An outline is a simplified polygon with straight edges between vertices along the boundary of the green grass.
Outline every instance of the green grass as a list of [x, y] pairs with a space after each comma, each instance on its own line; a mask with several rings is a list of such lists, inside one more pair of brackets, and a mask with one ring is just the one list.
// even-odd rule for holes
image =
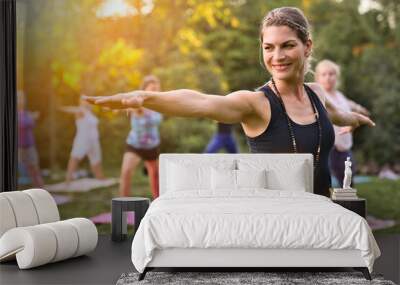
[[[92, 190], [88, 192], [80, 193], [61, 193], [73, 198], [72, 202], [64, 204], [59, 206], [59, 210], [61, 219], [65, 219], [73, 217], [92, 217], [105, 212], [111, 212], [111, 199], [119, 196], [118, 184], [114, 186]], [[142, 167], [139, 166], [134, 176], [132, 177], [131, 196], [135, 196], [151, 198], [151, 190], [150, 190], [148, 178], [142, 174]], [[99, 234], [111, 234], [111, 224], [96, 224]], [[113, 170], [105, 172], [108, 177], [118, 177], [118, 170]], [[133, 229], [128, 227], [128, 234], [132, 233]]]
[[[58, 206], [61, 220], [77, 217], [82, 217], [89, 218], [105, 212], [111, 212], [111, 199], [119, 196], [118, 184], [110, 187], [95, 189], [88, 192], [72, 193], [64, 192], [56, 193], [72, 198], [71, 202], [64, 204]], [[152, 198], [148, 177], [142, 174], [142, 163], [138, 167], [136, 172], [132, 178], [131, 192], [131, 196]], [[99, 234], [111, 234], [111, 224], [96, 224]], [[62, 182], [65, 175], [63, 172], [58, 173], [54, 176], [58, 179], [45, 178], [45, 184], [49, 184]], [[114, 168], [112, 169], [105, 169], [105, 173], [106, 177], [119, 177], [119, 168]], [[19, 190], [30, 189], [31, 185], [19, 185]], [[133, 228], [128, 226], [128, 234], [133, 232]]]
[[367, 210], [368, 214], [381, 219], [392, 219], [396, 221], [396, 225], [390, 228], [381, 230], [374, 231], [374, 233], [381, 234], [387, 234], [392, 233], [400, 234], [400, 181], [396, 181], [384, 180], [376, 178], [373, 178], [371, 182], [356, 185], [358, 192], [358, 196], [367, 199]]

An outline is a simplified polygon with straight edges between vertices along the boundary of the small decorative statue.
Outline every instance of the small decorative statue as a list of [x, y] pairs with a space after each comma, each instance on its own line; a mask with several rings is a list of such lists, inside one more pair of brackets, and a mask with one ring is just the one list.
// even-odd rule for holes
[[350, 185], [351, 185], [352, 177], [352, 172], [351, 168], [352, 162], [350, 161], [350, 157], [347, 157], [347, 160], [344, 162], [345, 164], [344, 178], [343, 183], [343, 189], [352, 189]]

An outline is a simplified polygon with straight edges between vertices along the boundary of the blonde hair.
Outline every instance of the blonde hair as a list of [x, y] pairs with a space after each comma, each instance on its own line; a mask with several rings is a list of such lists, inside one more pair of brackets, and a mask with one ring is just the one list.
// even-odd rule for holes
[[[311, 38], [310, 26], [307, 19], [304, 14], [299, 8], [293, 7], [282, 7], [271, 10], [264, 18], [261, 23], [260, 28], [259, 34], [260, 38], [260, 45], [262, 45], [263, 39], [263, 32], [265, 27], [274, 26], [287, 26], [296, 32], [297, 37], [300, 39], [303, 44], [306, 44]], [[304, 74], [308, 73], [311, 69], [311, 58], [312, 60], [311, 54], [307, 58], [305, 62], [304, 69]]]
[[326, 67], [334, 70], [336, 74], [338, 79], [339, 79], [341, 73], [340, 70], [340, 66], [334, 62], [330, 60], [326, 59], [325, 59], [323, 60], [322, 60], [317, 64], [315, 69], [315, 73], [318, 74], [319, 70], [324, 67]]
[[160, 83], [160, 81], [158, 77], [154, 75], [148, 75], [144, 77], [141, 84], [140, 88], [141, 90], [145, 90], [149, 84], [154, 83]]

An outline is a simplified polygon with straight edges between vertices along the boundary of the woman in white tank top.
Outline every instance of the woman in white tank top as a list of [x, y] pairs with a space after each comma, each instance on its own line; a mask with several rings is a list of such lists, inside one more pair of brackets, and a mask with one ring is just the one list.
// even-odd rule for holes
[[62, 107], [61, 110], [75, 115], [76, 133], [74, 139], [66, 174], [66, 182], [69, 183], [73, 178], [73, 174], [77, 169], [80, 161], [86, 156], [88, 156], [92, 172], [97, 179], [104, 179], [101, 162], [101, 148], [99, 139], [98, 124], [98, 120], [91, 110], [91, 106], [83, 100], [80, 100], [80, 105], [77, 107]]

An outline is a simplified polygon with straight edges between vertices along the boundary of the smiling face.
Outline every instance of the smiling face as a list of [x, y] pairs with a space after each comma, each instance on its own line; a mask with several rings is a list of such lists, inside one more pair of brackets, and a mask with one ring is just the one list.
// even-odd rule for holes
[[297, 35], [296, 31], [287, 26], [282, 25], [280, 26], [267, 26], [262, 29], [262, 38], [263, 58], [265, 66], [275, 80], [282, 80], [286, 81], [299, 80], [303, 80], [308, 57], [311, 53], [312, 43], [309, 38], [304, 44]]

